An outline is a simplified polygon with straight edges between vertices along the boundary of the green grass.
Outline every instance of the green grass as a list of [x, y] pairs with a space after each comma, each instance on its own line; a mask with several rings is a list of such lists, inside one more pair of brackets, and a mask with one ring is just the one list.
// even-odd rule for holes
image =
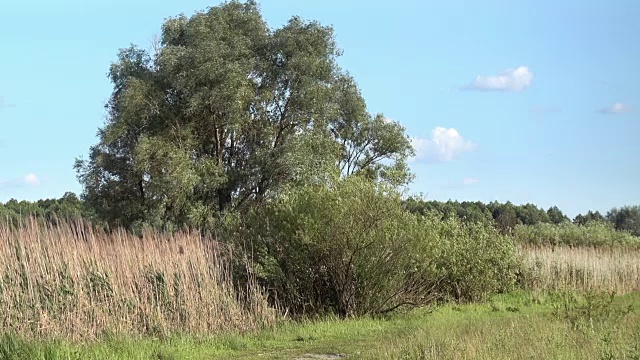
[[558, 294], [549, 295], [520, 292], [495, 297], [481, 304], [441, 306], [430, 311], [426, 309], [418, 310], [384, 319], [363, 318], [350, 320], [328, 319], [298, 323], [289, 322], [278, 325], [274, 329], [242, 335], [227, 335], [208, 338], [174, 337], [167, 339], [104, 339], [96, 343], [32, 342], [6, 336], [0, 340], [0, 359], [223, 359], [291, 359], [306, 353], [346, 353], [349, 359], [539, 359], [543, 358], [564, 359], [640, 359], [640, 312], [628, 306], [640, 305], [640, 293], [616, 297], [611, 304], [605, 296], [594, 296], [588, 304], [583, 297], [576, 299]]

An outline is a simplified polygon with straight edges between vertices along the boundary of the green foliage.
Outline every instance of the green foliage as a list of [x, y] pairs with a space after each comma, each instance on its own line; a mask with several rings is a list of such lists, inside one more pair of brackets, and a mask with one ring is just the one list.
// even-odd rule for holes
[[388, 186], [374, 184], [359, 176], [335, 181], [334, 187], [312, 186], [293, 189], [281, 197], [254, 210], [245, 222], [250, 231], [242, 238], [250, 238], [255, 247], [249, 250], [256, 255], [259, 275], [283, 306], [296, 313], [334, 312], [346, 316], [388, 312], [401, 306], [422, 306], [437, 299], [476, 300], [489, 294], [509, 289], [514, 285], [516, 264], [513, 244], [489, 225], [471, 224], [466, 225], [453, 218], [443, 221], [433, 216], [416, 216], [404, 210], [398, 193]]
[[13, 227], [17, 227], [21, 223], [34, 218], [43, 223], [51, 225], [56, 225], [62, 223], [71, 223], [83, 220], [92, 221], [98, 223], [94, 213], [86, 203], [71, 192], [67, 192], [60, 199], [46, 199], [33, 202], [27, 201], [19, 201], [12, 199], [4, 204], [0, 203], [0, 221]]
[[619, 246], [640, 247], [640, 237], [634, 236], [626, 232], [616, 231], [614, 227], [609, 222], [587, 222], [586, 225], [577, 225], [572, 223], [566, 222], [557, 225], [547, 224], [538, 224], [531, 226], [518, 225], [514, 229], [512, 235], [517, 242], [532, 245], [548, 245], [587, 246]]
[[413, 213], [420, 214], [438, 214], [440, 218], [444, 220], [451, 217], [456, 217], [466, 223], [492, 223], [502, 234], [513, 234], [518, 238], [532, 244], [598, 245], [615, 243], [626, 244], [640, 241], [628, 236], [630, 234], [636, 237], [640, 236], [640, 206], [628, 206], [620, 208], [615, 208], [608, 212], [606, 217], [598, 212], [589, 211], [585, 215], [579, 214], [573, 219], [573, 224], [587, 227], [578, 227], [570, 225], [569, 218], [556, 206], [552, 206], [546, 211], [531, 204], [515, 205], [510, 202], [503, 203], [493, 202], [486, 204], [480, 202], [434, 201], [428, 201], [415, 197], [411, 197], [403, 202], [406, 209]]
[[[344, 354], [349, 359], [507, 359], [516, 357], [526, 359], [596, 359], [601, 358], [638, 359], [640, 354], [640, 313], [635, 311], [621, 318], [614, 332], [607, 327], [595, 326], [593, 331], [572, 330], [563, 316], [553, 316], [553, 305], [562, 305], [564, 298], [525, 292], [492, 297], [490, 301], [498, 307], [494, 312], [488, 304], [447, 305], [379, 318], [367, 317], [345, 320], [332, 317], [315, 321], [285, 322], [273, 328], [251, 333], [229, 333], [213, 336], [200, 337], [181, 335], [160, 340], [149, 337], [103, 337], [100, 341], [72, 343], [61, 341], [54, 342], [38, 339], [27, 340], [16, 337], [0, 336], [0, 349], [7, 349], [0, 357], [10, 359], [49, 359], [53, 360], [98, 359], [114, 360], [135, 359], [222, 359], [251, 358], [270, 359], [321, 358], [322, 354]], [[628, 305], [638, 301], [638, 294], [616, 298], [609, 309], [614, 313], [625, 309]], [[511, 312], [505, 309], [518, 307], [521, 312]], [[579, 306], [584, 306], [584, 300], [580, 300]]]
[[458, 217], [462, 222], [481, 223], [489, 224], [493, 222], [493, 217], [486, 205], [481, 202], [463, 202], [451, 201], [444, 202], [423, 200], [417, 197], [411, 197], [404, 201], [405, 208], [412, 213], [424, 215], [429, 214], [438, 214], [442, 220], [452, 217]]
[[548, 217], [551, 223], [556, 224], [556, 225], [564, 222], [568, 222], [569, 220], [557, 206], [553, 206], [548, 209], [547, 212]]
[[502, 234], [510, 234], [516, 225], [521, 223], [518, 218], [518, 213], [515, 208], [508, 202], [505, 207], [499, 208], [493, 211], [496, 227]]
[[336, 181], [332, 187], [318, 185], [292, 189], [277, 199], [252, 212], [247, 222], [252, 231], [249, 235], [256, 244], [261, 275], [268, 287], [273, 288], [280, 303], [296, 313], [315, 313], [328, 311], [347, 316], [386, 312], [403, 305], [419, 306], [431, 302], [438, 279], [429, 275], [434, 274], [430, 244], [422, 239], [418, 219], [402, 209], [399, 195], [388, 186], [374, 184], [358, 175]]
[[517, 260], [513, 243], [509, 238], [500, 234], [493, 226], [477, 223], [465, 224], [454, 218], [443, 221], [428, 217], [423, 220], [423, 240], [427, 242], [431, 250], [435, 267], [438, 271], [437, 277], [443, 279], [440, 290], [444, 296], [460, 301], [475, 301], [483, 299], [488, 295], [509, 290], [513, 288], [515, 280], [515, 274], [519, 266]]
[[549, 223], [550, 219], [547, 212], [533, 204], [527, 203], [527, 204], [515, 207], [516, 212], [519, 223], [526, 225], [533, 225], [539, 223]]
[[8, 334], [3, 334], [0, 338], [0, 358], [8, 360], [17, 360], [36, 359], [36, 352], [33, 346], [32, 346], [26, 341], [18, 337]]
[[592, 332], [598, 330], [610, 330], [622, 321], [623, 318], [630, 314], [633, 310], [633, 306], [621, 307], [614, 305], [615, 293], [611, 292], [598, 292], [590, 291], [580, 297], [573, 293], [561, 293], [562, 300], [559, 304], [555, 304], [553, 314], [557, 317], [565, 320], [573, 330], [578, 330], [588, 332]]
[[640, 206], [625, 206], [620, 208], [614, 208], [607, 213], [606, 217], [614, 226], [616, 230], [621, 231], [627, 231], [636, 236], [640, 236]]
[[99, 142], [90, 149], [89, 159], [76, 161], [77, 176], [84, 187], [83, 197], [108, 225], [179, 228], [185, 225], [212, 229], [210, 219], [230, 210], [249, 208], [255, 201], [273, 196], [285, 186], [324, 183], [337, 173], [361, 175], [373, 180], [402, 186], [411, 178], [406, 161], [412, 150], [409, 140], [399, 123], [386, 121], [383, 115], [370, 115], [353, 78], [337, 66], [336, 60], [340, 53], [331, 27], [293, 17], [281, 28], [271, 30], [263, 20], [256, 2], [230, 1], [189, 17], [181, 16], [165, 20], [158, 49], [153, 55], [136, 47], [121, 50], [109, 73], [114, 89], [107, 107], [109, 119], [99, 133]]
[[573, 223], [580, 225], [584, 225], [590, 222], [594, 221], [599, 222], [606, 221], [605, 217], [597, 211], [596, 212], [588, 211], [588, 213], [584, 215], [580, 214], [579, 214], [574, 218]]

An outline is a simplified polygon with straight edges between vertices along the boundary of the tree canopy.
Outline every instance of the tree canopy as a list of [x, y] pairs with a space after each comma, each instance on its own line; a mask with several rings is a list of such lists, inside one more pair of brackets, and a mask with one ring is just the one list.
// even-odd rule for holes
[[636, 236], [640, 236], [640, 206], [624, 206], [620, 208], [614, 208], [607, 213], [606, 217], [614, 226], [616, 230], [623, 231], [627, 231]]
[[337, 177], [354, 175], [399, 186], [412, 179], [406, 161], [413, 151], [403, 127], [379, 114], [370, 114], [354, 79], [336, 63], [340, 53], [331, 27], [293, 17], [281, 28], [269, 29], [255, 1], [231, 1], [187, 17], [183, 15], [165, 20], [160, 41], [153, 54], [134, 45], [121, 51], [109, 71], [114, 90], [107, 105], [107, 121], [98, 133], [99, 142], [91, 147], [88, 159], [76, 161], [75, 168], [84, 190], [83, 197], [108, 224], [128, 226], [138, 223], [207, 226], [206, 222], [229, 209], [241, 209], [253, 202], [267, 198], [286, 186], [329, 182]]

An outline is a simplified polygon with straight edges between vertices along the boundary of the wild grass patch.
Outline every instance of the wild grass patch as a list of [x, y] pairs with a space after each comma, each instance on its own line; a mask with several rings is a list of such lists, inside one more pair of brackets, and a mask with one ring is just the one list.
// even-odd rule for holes
[[272, 325], [276, 318], [276, 311], [269, 306], [260, 288], [249, 282], [238, 290], [229, 267], [230, 248], [194, 232], [167, 234], [149, 232], [140, 238], [120, 230], [110, 234], [95, 230], [82, 222], [58, 226], [43, 226], [34, 221], [13, 229], [0, 223], [0, 329], [26, 338], [87, 340], [112, 335], [163, 337], [178, 333], [193, 334], [208, 334], [226, 332], [244, 332]]

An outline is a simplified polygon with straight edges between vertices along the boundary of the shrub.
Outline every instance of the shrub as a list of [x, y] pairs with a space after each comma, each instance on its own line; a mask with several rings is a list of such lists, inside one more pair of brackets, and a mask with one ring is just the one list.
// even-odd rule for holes
[[511, 290], [515, 283], [515, 275], [520, 267], [518, 261], [514, 245], [510, 238], [502, 234], [495, 228], [489, 224], [471, 223], [464, 223], [454, 217], [443, 221], [428, 217], [423, 219], [423, 238], [434, 251], [433, 256], [434, 267], [438, 272], [437, 277], [443, 279], [440, 290], [444, 296], [460, 301], [471, 301], [480, 300], [490, 294]]
[[254, 210], [245, 220], [246, 236], [250, 237], [258, 275], [281, 305], [298, 314], [334, 312], [342, 316], [382, 313], [404, 306], [421, 306], [445, 296], [461, 300], [479, 298], [486, 294], [502, 290], [514, 283], [515, 251], [509, 239], [500, 235], [488, 225], [465, 225], [454, 219], [442, 222], [431, 216], [416, 216], [404, 210], [398, 192], [379, 184], [374, 184], [355, 176], [338, 181], [334, 186], [311, 186], [294, 189]]
[[516, 241], [524, 244], [533, 245], [548, 245], [587, 246], [595, 247], [600, 246], [626, 246], [640, 248], [640, 237], [634, 236], [627, 232], [620, 231], [616, 231], [611, 223], [593, 221], [584, 225], [580, 225], [566, 222], [556, 225], [542, 223], [530, 226], [520, 225], [516, 226], [512, 234]]

